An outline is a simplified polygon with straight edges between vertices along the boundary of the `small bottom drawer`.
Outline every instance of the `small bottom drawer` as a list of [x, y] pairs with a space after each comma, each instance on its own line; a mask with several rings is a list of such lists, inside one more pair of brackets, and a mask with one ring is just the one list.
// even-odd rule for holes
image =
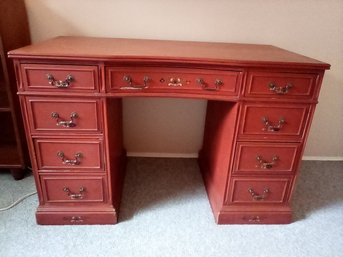
[[83, 225], [104, 224], [116, 224], [118, 220], [117, 214], [114, 212], [37, 212], [36, 215], [37, 224], [44, 225]]
[[231, 213], [220, 213], [217, 218], [217, 223], [220, 224], [288, 224], [292, 222], [292, 216], [290, 212], [238, 212], [235, 212]]

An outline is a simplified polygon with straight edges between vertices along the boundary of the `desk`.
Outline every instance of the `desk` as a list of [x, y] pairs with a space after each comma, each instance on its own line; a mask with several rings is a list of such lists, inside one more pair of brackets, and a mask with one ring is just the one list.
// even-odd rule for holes
[[199, 155], [199, 163], [208, 196], [216, 222], [220, 224], [279, 224], [292, 222], [290, 201], [309, 129], [317, 101], [324, 72], [331, 65], [272, 46], [259, 45], [143, 40], [75, 37], [59, 37], [9, 52], [9, 57], [13, 58], [18, 84], [18, 90], [39, 199], [39, 204], [36, 214], [38, 224], [112, 224], [117, 223], [125, 168], [125, 153], [122, 136], [122, 109], [121, 102], [123, 97], [172, 97], [202, 99], [208, 99], [203, 145]]

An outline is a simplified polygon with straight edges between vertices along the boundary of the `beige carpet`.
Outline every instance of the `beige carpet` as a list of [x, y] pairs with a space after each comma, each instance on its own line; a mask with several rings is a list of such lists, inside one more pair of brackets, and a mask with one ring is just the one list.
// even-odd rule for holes
[[[293, 201], [294, 223], [287, 225], [215, 225], [198, 167], [195, 159], [179, 159], [129, 158], [127, 174], [121, 208], [120, 223], [116, 225], [96, 226], [36, 226], [34, 214], [37, 203], [37, 195], [31, 196], [12, 209], [0, 213], [0, 257], [94, 257], [98, 256], [111, 257], [143, 257], [148, 256], [179, 257], [241, 257], [339, 257], [343, 256], [343, 162], [317, 162], [311, 161], [303, 162]], [[20, 181], [14, 181], [9, 173], [0, 173], [0, 208], [9, 204], [20, 196], [34, 190], [33, 177], [29, 176]]]

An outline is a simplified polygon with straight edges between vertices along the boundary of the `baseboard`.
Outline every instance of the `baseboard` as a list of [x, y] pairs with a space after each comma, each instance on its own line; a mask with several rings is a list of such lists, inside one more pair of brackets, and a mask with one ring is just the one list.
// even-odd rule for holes
[[337, 156], [331, 157], [333, 156], [303, 156], [302, 160], [307, 161], [343, 161], [343, 157]]
[[198, 158], [198, 154], [196, 153], [164, 153], [146, 152], [127, 152], [127, 156], [132, 157], [145, 157], [164, 158]]
[[[196, 153], [166, 153], [146, 152], [129, 152], [128, 151], [127, 156], [132, 157], [143, 157], [164, 158], [198, 158], [198, 154]], [[343, 161], [343, 157], [337, 156], [331, 157], [333, 156], [303, 156], [302, 160], [307, 161]]]

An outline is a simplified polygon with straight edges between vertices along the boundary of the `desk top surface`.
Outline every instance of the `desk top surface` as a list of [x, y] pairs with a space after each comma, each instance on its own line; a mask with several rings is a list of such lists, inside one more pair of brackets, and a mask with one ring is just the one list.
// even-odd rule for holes
[[205, 63], [211, 63], [235, 65], [262, 65], [267, 63], [281, 66], [290, 64], [301, 67], [312, 68], [329, 69], [330, 65], [326, 63], [301, 55], [270, 45], [243, 44], [233, 43], [220, 43], [155, 40], [133, 39], [98, 38], [92, 37], [72, 37], [62, 36], [14, 50], [9, 52], [9, 57], [16, 58], [37, 58], [60, 59], [76, 60], [80, 59], [93, 60], [110, 60], [163, 61], [173, 61]]

